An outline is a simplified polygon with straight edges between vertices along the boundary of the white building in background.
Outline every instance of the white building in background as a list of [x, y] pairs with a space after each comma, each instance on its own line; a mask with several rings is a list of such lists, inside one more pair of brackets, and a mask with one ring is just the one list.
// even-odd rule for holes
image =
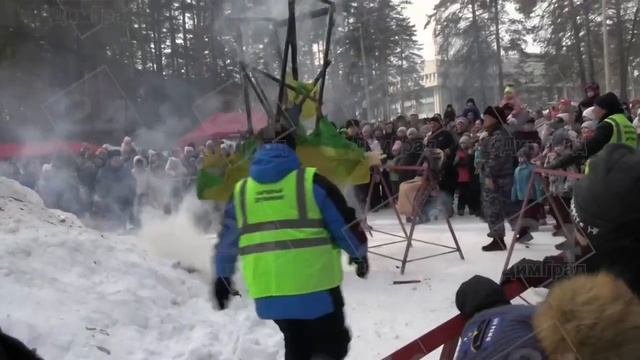
[[[439, 60], [429, 60], [424, 62], [423, 72], [420, 78], [421, 89], [402, 89], [404, 102], [404, 114], [416, 113], [423, 117], [429, 117], [436, 113], [442, 113], [448, 103], [447, 92], [442, 83], [438, 70]], [[391, 105], [391, 114], [402, 114], [401, 103], [397, 101]], [[401, 91], [399, 82], [394, 82], [391, 86], [390, 93], [396, 96]]]

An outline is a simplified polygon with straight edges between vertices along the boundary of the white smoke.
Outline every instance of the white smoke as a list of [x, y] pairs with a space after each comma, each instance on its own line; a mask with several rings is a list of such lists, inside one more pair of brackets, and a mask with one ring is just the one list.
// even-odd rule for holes
[[[141, 245], [152, 253], [171, 261], [179, 262], [181, 267], [195, 270], [207, 280], [211, 275], [211, 267], [210, 260], [213, 246], [216, 241], [215, 235], [220, 221], [220, 214], [212, 209], [211, 202], [198, 200], [194, 192], [190, 192], [185, 197], [179, 209], [171, 215], [166, 215], [156, 209], [146, 209], [142, 215], [142, 227], [137, 238]], [[202, 222], [208, 222], [212, 224], [206, 232], [203, 228]]]

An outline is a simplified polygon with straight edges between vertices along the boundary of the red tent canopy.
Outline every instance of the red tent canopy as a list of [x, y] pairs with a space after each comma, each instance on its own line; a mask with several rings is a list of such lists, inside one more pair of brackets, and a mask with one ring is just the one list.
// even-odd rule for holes
[[[236, 112], [234, 113], [215, 113], [208, 119], [202, 122], [202, 124], [182, 137], [179, 141], [179, 145], [184, 146], [191, 142], [200, 144], [210, 139], [221, 139], [246, 132], [248, 127], [246, 113], [242, 112]], [[268, 122], [266, 114], [262, 112], [252, 112], [252, 122], [254, 131], [258, 131], [266, 126]]]
[[87, 146], [94, 152], [98, 147], [97, 145], [79, 142], [65, 141], [45, 141], [47, 142], [27, 143], [23, 144], [13, 143], [8, 143], [0, 144], [0, 159], [7, 159], [19, 157], [25, 157], [38, 156], [53, 155], [59, 152], [79, 152], [82, 146]]

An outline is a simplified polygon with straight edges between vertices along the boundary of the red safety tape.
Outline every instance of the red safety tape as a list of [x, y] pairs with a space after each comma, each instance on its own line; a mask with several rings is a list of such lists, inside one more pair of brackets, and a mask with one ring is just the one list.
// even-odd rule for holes
[[[459, 337], [464, 327], [466, 319], [460, 314], [459, 314], [414, 340], [383, 359], [384, 360], [415, 360], [420, 359], [437, 349], [441, 346]], [[512, 281], [502, 286], [506, 297], [510, 300], [518, 296], [528, 289], [524, 283], [519, 281]]]

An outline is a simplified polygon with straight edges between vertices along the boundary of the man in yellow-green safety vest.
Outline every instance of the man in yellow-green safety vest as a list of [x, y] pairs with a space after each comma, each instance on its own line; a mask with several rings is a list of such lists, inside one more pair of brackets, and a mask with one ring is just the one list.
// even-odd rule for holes
[[632, 124], [624, 114], [624, 109], [618, 97], [614, 93], [610, 92], [595, 99], [592, 113], [599, 122], [596, 128], [593, 137], [584, 142], [584, 146], [579, 147], [567, 156], [562, 157], [553, 162], [548, 168], [555, 169], [565, 168], [570, 165], [582, 160], [588, 159], [598, 152], [606, 145], [610, 143], [617, 143], [624, 144], [637, 149], [638, 143], [636, 131]]
[[345, 250], [356, 267], [356, 276], [366, 278], [368, 270], [366, 235], [355, 218], [355, 211], [349, 207], [338, 188], [311, 168], [303, 168], [295, 152], [295, 140], [290, 132], [269, 128], [261, 133], [264, 143], [254, 155], [250, 168], [250, 176], [237, 183], [232, 198], [227, 204], [213, 259], [214, 278], [213, 293], [219, 309], [226, 309], [232, 291], [232, 281], [236, 260], [240, 258], [242, 274], [250, 297], [254, 299], [258, 316], [262, 319], [273, 320], [285, 336], [285, 360], [342, 359], [347, 355], [350, 338], [343, 312], [344, 303], [340, 287], [343, 275], [341, 253]]

